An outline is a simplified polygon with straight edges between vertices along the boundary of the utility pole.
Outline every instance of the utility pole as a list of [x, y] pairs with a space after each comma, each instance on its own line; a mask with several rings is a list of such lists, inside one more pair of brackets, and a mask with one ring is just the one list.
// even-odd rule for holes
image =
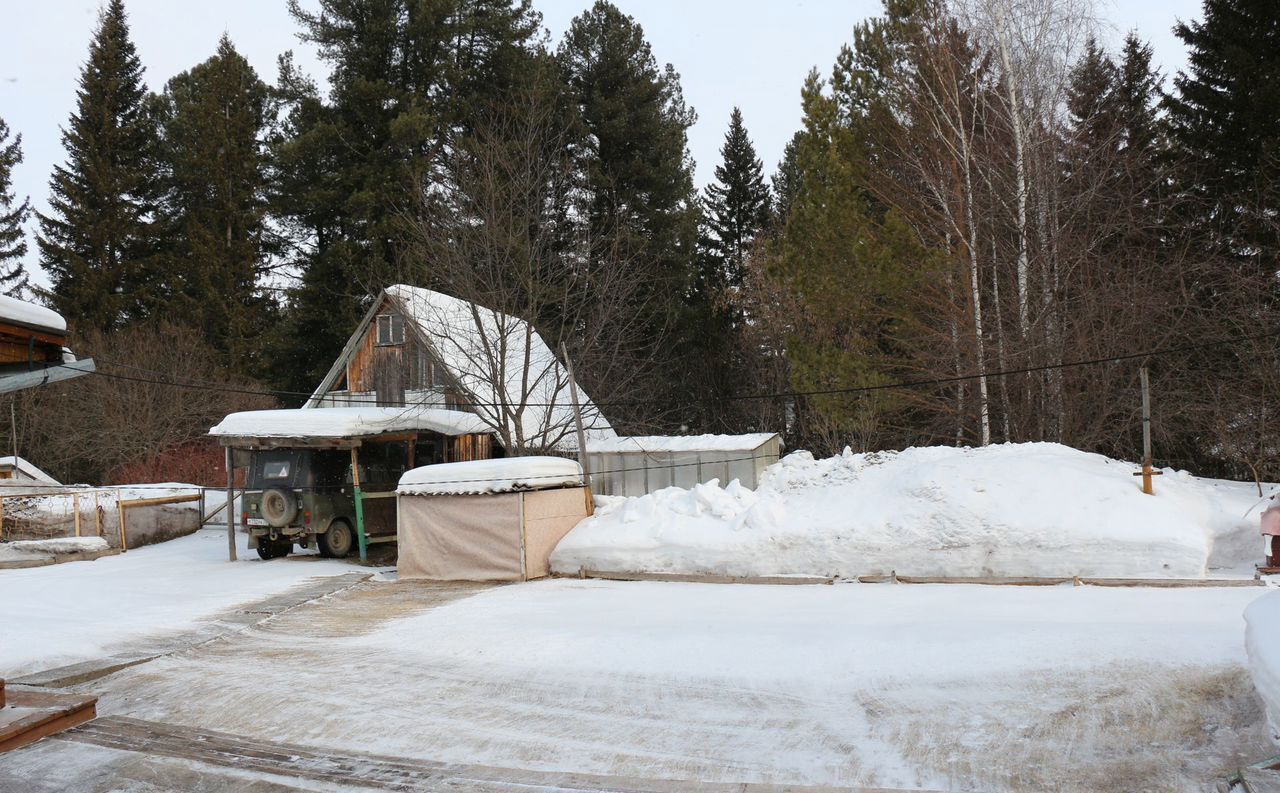
[[1140, 473], [1134, 473], [1142, 476], [1142, 489], [1145, 494], [1154, 495], [1152, 477], [1161, 473], [1153, 470], [1153, 459], [1151, 439], [1151, 414], [1149, 380], [1147, 367], [1145, 364], [1139, 369], [1142, 405], [1143, 437], [1143, 454], [1142, 469]]
[[561, 355], [565, 362], [566, 368], [568, 374], [570, 391], [575, 420], [579, 462], [583, 472], [584, 485], [590, 487], [590, 466], [588, 461], [583, 424], [572, 362], [569, 357], [563, 341], [559, 345]]

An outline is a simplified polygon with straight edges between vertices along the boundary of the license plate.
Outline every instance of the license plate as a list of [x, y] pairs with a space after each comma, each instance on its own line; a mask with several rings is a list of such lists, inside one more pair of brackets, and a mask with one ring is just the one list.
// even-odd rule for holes
[[266, 526], [267, 524], [266, 520], [261, 518], [247, 518], [247, 525], [252, 526]]

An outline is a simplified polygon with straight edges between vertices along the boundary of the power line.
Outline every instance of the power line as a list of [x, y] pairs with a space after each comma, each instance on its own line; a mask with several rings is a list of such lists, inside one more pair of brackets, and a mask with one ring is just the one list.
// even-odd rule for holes
[[[799, 391], [731, 395], [693, 398], [690, 402], [717, 402], [779, 399], [877, 392], [887, 390], [952, 384], [986, 378], [994, 378], [1145, 359], [1276, 337], [1280, 330], [1240, 336], [1195, 344], [1120, 355], [937, 378], [900, 381], [873, 385]], [[312, 393], [282, 390], [242, 388], [204, 381], [183, 381], [152, 379], [98, 371], [93, 371], [95, 375], [121, 380], [191, 389], [218, 391], [228, 393], [280, 397], [313, 397]], [[653, 399], [593, 401], [595, 407], [665, 404], [667, 400]], [[356, 405], [369, 405], [370, 399], [353, 395], [325, 394], [321, 399]], [[467, 404], [474, 407], [501, 408], [511, 406], [502, 403], [467, 400]], [[132, 369], [165, 377], [164, 373], [135, 366], [102, 361], [106, 365]], [[554, 402], [523, 402], [525, 407], [564, 407], [567, 401]], [[433, 406], [438, 401], [422, 399], [396, 407]]]

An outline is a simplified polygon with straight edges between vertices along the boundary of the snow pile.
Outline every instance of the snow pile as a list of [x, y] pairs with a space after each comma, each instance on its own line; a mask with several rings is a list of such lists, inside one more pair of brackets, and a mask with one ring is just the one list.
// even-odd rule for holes
[[1272, 735], [1280, 739], [1280, 592], [1275, 592], [1255, 601], [1243, 612], [1246, 623], [1245, 644], [1254, 685], [1264, 702]]
[[108, 550], [109, 546], [105, 539], [97, 536], [85, 537], [83, 536], [34, 540], [13, 541], [7, 544], [11, 550], [39, 554], [69, 554], [73, 553], [103, 551]]
[[409, 470], [402, 475], [396, 492], [401, 495], [435, 495], [493, 493], [561, 487], [580, 487], [582, 483], [582, 468], [576, 461], [552, 456], [525, 457], [470, 461], [430, 465]]
[[979, 448], [927, 447], [891, 452], [840, 455], [819, 460], [800, 450], [766, 469], [757, 491], [715, 481], [688, 489], [670, 488], [635, 499], [601, 499], [596, 515], [582, 522], [561, 542], [552, 557], [552, 569], [566, 574], [585, 569], [733, 575], [820, 575], [844, 577], [873, 574], [995, 576], [1201, 577], [1211, 568], [1245, 566], [1260, 555], [1256, 490], [1247, 485], [1200, 480], [1184, 472], [1165, 471], [1154, 497], [1141, 494], [1133, 465], [1048, 442]]

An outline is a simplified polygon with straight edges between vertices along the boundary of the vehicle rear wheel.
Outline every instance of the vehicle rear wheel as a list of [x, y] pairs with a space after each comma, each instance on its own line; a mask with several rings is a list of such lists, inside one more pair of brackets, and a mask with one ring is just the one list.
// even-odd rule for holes
[[266, 538], [261, 538], [258, 543], [257, 552], [261, 559], [267, 560], [288, 556], [292, 551], [293, 542], [289, 540], [283, 539], [272, 541]]
[[318, 536], [318, 545], [322, 556], [333, 558], [344, 558], [349, 555], [355, 542], [355, 534], [349, 524], [342, 520], [334, 520], [326, 532]]

